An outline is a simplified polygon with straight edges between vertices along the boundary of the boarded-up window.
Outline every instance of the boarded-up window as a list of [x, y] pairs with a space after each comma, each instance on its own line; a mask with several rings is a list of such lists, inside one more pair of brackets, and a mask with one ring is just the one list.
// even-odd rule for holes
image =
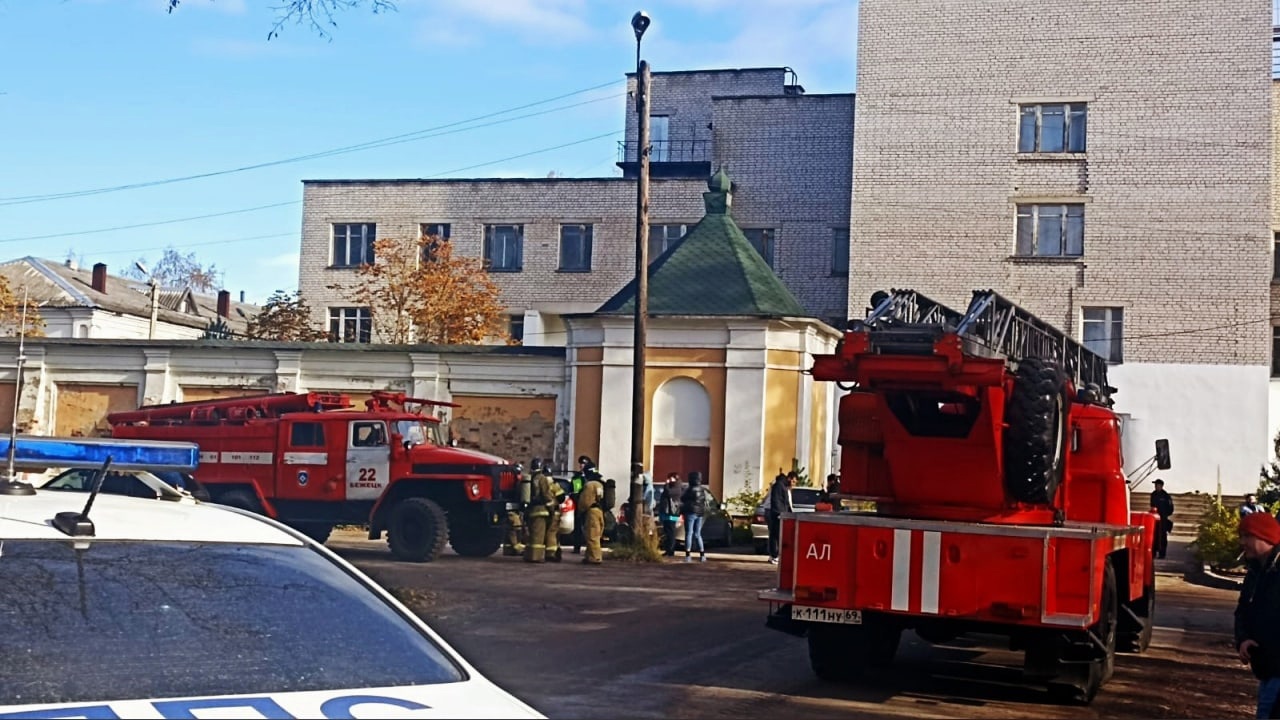
[[561, 458], [555, 458], [555, 418], [556, 398], [549, 397], [468, 396], [456, 395], [451, 399], [461, 406], [453, 409], [448, 431], [450, 437], [457, 440], [460, 446], [471, 448], [494, 454], [513, 462], [527, 463], [536, 456], [551, 462]]
[[109, 413], [136, 409], [138, 405], [138, 389], [136, 385], [114, 385], [58, 384], [54, 434], [59, 436], [92, 437], [109, 435], [109, 428], [106, 417]]

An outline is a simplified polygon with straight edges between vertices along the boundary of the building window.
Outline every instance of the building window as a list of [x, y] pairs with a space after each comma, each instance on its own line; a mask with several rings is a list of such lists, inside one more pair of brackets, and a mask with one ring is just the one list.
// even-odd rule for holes
[[589, 224], [576, 224], [572, 225], [560, 225], [560, 259], [559, 270], [570, 272], [589, 272], [591, 268], [593, 226]]
[[1273, 326], [1273, 339], [1271, 365], [1271, 377], [1280, 377], [1280, 326]]
[[332, 342], [348, 343], [371, 343], [372, 325], [370, 308], [349, 307], [329, 308], [329, 326], [330, 338]]
[[1274, 246], [1273, 247], [1273, 280], [1280, 281], [1280, 233], [1275, 233], [1273, 237]]
[[483, 255], [488, 270], [495, 272], [519, 272], [522, 267], [523, 225], [484, 225]]
[[1062, 153], [1066, 152], [1081, 153], [1086, 151], [1087, 107], [1086, 103], [1027, 104], [1020, 107], [1018, 152]]
[[661, 224], [649, 226], [649, 241], [648, 256], [651, 261], [666, 251], [688, 232], [688, 226], [681, 224]]
[[1123, 307], [1095, 307], [1083, 309], [1084, 344], [1089, 349], [1115, 364], [1123, 363]]
[[832, 261], [831, 276], [849, 276], [849, 247], [850, 237], [848, 228], [832, 228]]
[[650, 158], [651, 162], [667, 162], [670, 158], [669, 124], [670, 116], [651, 115], [650, 120], [650, 144], [652, 149]]
[[1036, 257], [1079, 257], [1083, 255], [1084, 230], [1084, 204], [1065, 204], [1061, 205], [1017, 205], [1016, 252], [1017, 256]]
[[449, 240], [451, 232], [451, 225], [447, 223], [421, 223], [420, 228], [420, 237], [424, 240], [433, 239], [435, 242], [424, 242], [422, 248], [422, 260], [426, 262], [434, 261], [436, 243]]
[[509, 318], [508, 333], [510, 338], [517, 343], [523, 343], [524, 335], [525, 319], [523, 315], [514, 315]]
[[376, 225], [372, 223], [359, 223], [357, 224], [333, 224], [332, 229], [333, 236], [332, 249], [332, 267], [353, 267], [374, 262], [374, 244], [376, 237]]
[[770, 228], [754, 228], [741, 230], [747, 239], [771, 268], [774, 264], [775, 238], [775, 230]]

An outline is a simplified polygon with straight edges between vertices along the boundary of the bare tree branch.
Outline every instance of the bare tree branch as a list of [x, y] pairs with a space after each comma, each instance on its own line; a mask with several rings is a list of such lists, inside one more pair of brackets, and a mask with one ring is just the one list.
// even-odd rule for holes
[[[272, 7], [276, 14], [276, 21], [268, 35], [268, 40], [278, 37], [282, 28], [287, 24], [305, 25], [322, 38], [331, 39], [330, 30], [337, 27], [335, 13], [366, 6], [375, 14], [397, 10], [394, 0], [286, 0]], [[168, 0], [168, 12], [172, 13], [184, 0]]]

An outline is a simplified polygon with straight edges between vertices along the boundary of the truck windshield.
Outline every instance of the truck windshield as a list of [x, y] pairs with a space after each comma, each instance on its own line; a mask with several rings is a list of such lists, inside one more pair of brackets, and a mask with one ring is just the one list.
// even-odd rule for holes
[[0, 540], [0, 667], [0, 697], [4, 703], [54, 703], [255, 693], [277, 693], [456, 682], [465, 679], [462, 672], [441, 648], [355, 578], [314, 550], [305, 547], [171, 542], [95, 542], [78, 551], [67, 541]]
[[404, 442], [408, 442], [412, 445], [427, 444], [438, 446], [442, 445], [438, 423], [410, 420], [402, 420], [395, 423], [396, 431], [402, 438]]

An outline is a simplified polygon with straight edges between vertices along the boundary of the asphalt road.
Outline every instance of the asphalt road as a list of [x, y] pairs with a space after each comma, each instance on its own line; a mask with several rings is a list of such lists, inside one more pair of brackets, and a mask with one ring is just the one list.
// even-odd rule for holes
[[330, 545], [400, 596], [483, 673], [552, 718], [594, 718], [612, 715], [641, 718], [694, 717], [769, 718], [781, 717], [1148, 718], [1252, 717], [1255, 682], [1229, 648], [1234, 592], [1195, 585], [1183, 579], [1177, 548], [1159, 568], [1157, 623], [1152, 646], [1145, 655], [1119, 655], [1115, 675], [1089, 707], [1051, 705], [1043, 689], [1021, 682], [1021, 654], [1001, 649], [998, 638], [971, 638], [936, 648], [906, 632], [893, 668], [859, 685], [826, 684], [810, 674], [805, 641], [764, 628], [766, 604], [755, 600], [755, 591], [772, 585], [774, 568], [753, 555], [713, 555], [709, 563], [640, 565], [610, 561], [601, 566], [583, 566], [570, 554], [562, 564], [533, 565], [500, 556], [479, 560], [447, 555], [428, 565], [393, 562], [382, 544], [336, 533]]

